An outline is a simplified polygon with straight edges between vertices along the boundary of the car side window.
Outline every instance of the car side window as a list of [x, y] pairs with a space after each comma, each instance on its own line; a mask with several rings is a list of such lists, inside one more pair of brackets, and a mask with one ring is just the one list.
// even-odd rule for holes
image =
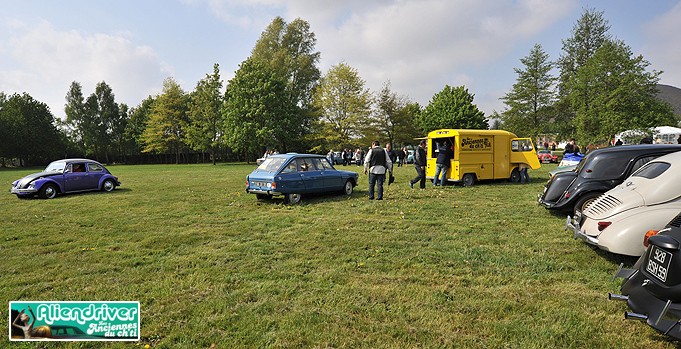
[[330, 164], [326, 158], [322, 158], [324, 159], [319, 159], [324, 169], [334, 169], [332, 165]]
[[72, 171], [70, 171], [74, 173], [81, 172], [86, 172], [85, 164], [83, 163], [74, 163], [71, 165]]
[[634, 177], [641, 177], [649, 179], [652, 179], [657, 177], [666, 171], [671, 165], [665, 162], [652, 162], [644, 166], [638, 171], [631, 176]]
[[299, 171], [302, 172], [304, 172], [314, 170], [313, 166], [309, 159], [297, 159]]
[[88, 163], [88, 171], [91, 172], [101, 172], [103, 171], [103, 167], [101, 165], [94, 163]]
[[[311, 159], [317, 170], [320, 170], [329, 169], [328, 163], [326, 159], [316, 158], [312, 158], [314, 159]], [[328, 166], [324, 166], [325, 163]]]
[[297, 172], [297, 170], [296, 161], [291, 161], [282, 171], [282, 173], [292, 173]]

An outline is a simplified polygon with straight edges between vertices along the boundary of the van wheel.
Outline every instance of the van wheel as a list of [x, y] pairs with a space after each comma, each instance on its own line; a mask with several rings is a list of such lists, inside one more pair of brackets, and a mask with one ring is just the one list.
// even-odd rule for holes
[[517, 167], [512, 170], [511, 175], [509, 179], [510, 182], [514, 183], [518, 183], [520, 180], [520, 174], [518, 169]]
[[573, 215], [578, 211], [583, 212], [585, 211], [587, 207], [593, 203], [602, 193], [598, 192], [591, 192], [593, 193], [588, 193], [581, 197], [576, 203], [573, 210]]
[[474, 174], [468, 173], [466, 173], [462, 178], [462, 182], [465, 188], [466, 187], [470, 187], [474, 185], [475, 181], [476, 178]]

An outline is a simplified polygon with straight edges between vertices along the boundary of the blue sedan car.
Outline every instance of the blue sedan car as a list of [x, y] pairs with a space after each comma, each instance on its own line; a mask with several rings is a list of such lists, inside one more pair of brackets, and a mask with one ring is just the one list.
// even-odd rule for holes
[[285, 154], [271, 155], [247, 177], [246, 186], [246, 192], [256, 194], [257, 198], [261, 200], [283, 195], [286, 204], [295, 204], [299, 202], [304, 194], [339, 192], [343, 192], [347, 195], [351, 195], [358, 179], [358, 174], [351, 171], [336, 170], [323, 155], [289, 153]]
[[46, 167], [44, 171], [26, 176], [13, 182], [10, 192], [20, 198], [27, 198], [38, 194], [40, 198], [49, 199], [54, 198], [59, 194], [97, 190], [109, 192], [113, 190], [122, 183], [118, 182], [118, 178], [114, 176], [100, 163], [89, 159], [63, 159], [51, 163]]

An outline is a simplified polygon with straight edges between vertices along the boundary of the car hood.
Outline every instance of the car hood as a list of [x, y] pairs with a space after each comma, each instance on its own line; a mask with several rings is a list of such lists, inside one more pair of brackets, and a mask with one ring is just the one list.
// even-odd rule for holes
[[26, 176], [22, 178], [18, 181], [17, 186], [19, 188], [24, 188], [28, 186], [29, 184], [37, 179], [47, 177], [59, 175], [63, 174], [60, 172], [50, 171], [48, 172], [43, 172], [31, 174]]

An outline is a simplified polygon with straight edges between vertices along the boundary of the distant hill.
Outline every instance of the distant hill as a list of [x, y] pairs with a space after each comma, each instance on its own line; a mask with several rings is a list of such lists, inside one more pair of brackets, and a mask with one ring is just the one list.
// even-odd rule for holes
[[657, 85], [658, 91], [658, 98], [669, 103], [673, 107], [674, 113], [677, 117], [677, 119], [681, 119], [681, 89], [676, 87], [665, 85], [659, 84]]

